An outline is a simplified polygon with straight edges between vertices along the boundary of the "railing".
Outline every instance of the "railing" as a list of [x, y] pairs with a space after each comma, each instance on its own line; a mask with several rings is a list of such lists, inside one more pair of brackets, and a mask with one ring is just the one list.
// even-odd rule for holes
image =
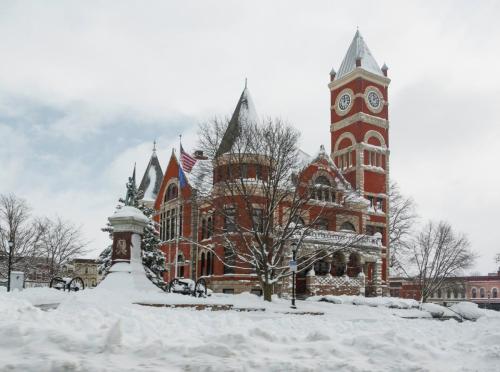
[[362, 278], [354, 277], [342, 276], [338, 277], [332, 276], [315, 276], [313, 280], [315, 285], [321, 285], [337, 287], [344, 286], [360, 288], [364, 286], [364, 282]]
[[[312, 230], [312, 229], [304, 234], [303, 242], [318, 242], [344, 246], [362, 246], [374, 248], [381, 248], [381, 236], [374, 236], [345, 232], [341, 232], [322, 230]], [[302, 235], [302, 231], [298, 231], [293, 235], [293, 239], [299, 239]]]
[[44, 282], [27, 280], [24, 283], [24, 288], [30, 288], [45, 287], [49, 287], [49, 282]]

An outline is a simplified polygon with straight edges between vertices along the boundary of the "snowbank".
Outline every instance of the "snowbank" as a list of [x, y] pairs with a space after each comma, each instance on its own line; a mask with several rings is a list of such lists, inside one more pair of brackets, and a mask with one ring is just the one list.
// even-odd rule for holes
[[[0, 293], [0, 370], [17, 371], [180, 371], [310, 371], [326, 370], [347, 371], [478, 371], [495, 370], [500, 362], [498, 344], [500, 340], [500, 318], [483, 316], [476, 322], [465, 322], [403, 319], [393, 313], [417, 311], [390, 308], [383, 306], [357, 306], [310, 301], [297, 301], [298, 310], [324, 312], [322, 316], [288, 314], [291, 302], [279, 299], [267, 304], [259, 297], [249, 294], [235, 295], [215, 295], [203, 301], [218, 303], [224, 302], [243, 307], [266, 308], [266, 311], [243, 312], [231, 311], [201, 311], [147, 307], [128, 303], [119, 292], [90, 290], [60, 295], [61, 303], [56, 310], [42, 311], [32, 305], [46, 295], [51, 301], [57, 297], [52, 290], [35, 288], [17, 293]], [[200, 301], [191, 297], [169, 294], [156, 299], [171, 302]], [[484, 310], [489, 315], [494, 312]]]
[[477, 304], [469, 302], [460, 302], [453, 305], [449, 308], [459, 314], [464, 318], [470, 320], [476, 320], [482, 317], [488, 317], [486, 318], [495, 317], [500, 317], [500, 312], [495, 312], [489, 311], [485, 309], [480, 309]]
[[339, 296], [327, 295], [325, 296], [317, 296], [309, 297], [306, 301], [315, 301], [328, 302], [336, 304], [362, 305], [376, 307], [384, 307], [402, 309], [418, 308], [419, 304], [417, 301], [410, 299], [406, 299], [386, 297], [374, 297], [352, 296], [343, 295]]

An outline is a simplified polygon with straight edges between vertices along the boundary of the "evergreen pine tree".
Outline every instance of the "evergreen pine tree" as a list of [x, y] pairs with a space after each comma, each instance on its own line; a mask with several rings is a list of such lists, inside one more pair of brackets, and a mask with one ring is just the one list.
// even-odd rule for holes
[[[117, 209], [126, 206], [132, 206], [142, 211], [149, 221], [147, 225], [144, 229], [141, 246], [142, 260], [145, 267], [147, 277], [155, 284], [159, 286], [164, 286], [163, 275], [165, 268], [165, 259], [163, 254], [159, 248], [161, 241], [159, 233], [159, 224], [153, 220], [154, 209], [146, 207], [141, 201], [142, 197], [142, 192], [138, 191], [135, 182], [135, 169], [132, 177], [130, 177], [126, 185], [127, 190], [125, 199], [120, 197]], [[99, 273], [106, 276], [111, 265], [112, 245], [108, 245], [101, 253], [98, 260], [99, 264]], [[106, 226], [100, 230], [109, 234], [110, 239], [112, 239], [113, 229], [109, 221]]]

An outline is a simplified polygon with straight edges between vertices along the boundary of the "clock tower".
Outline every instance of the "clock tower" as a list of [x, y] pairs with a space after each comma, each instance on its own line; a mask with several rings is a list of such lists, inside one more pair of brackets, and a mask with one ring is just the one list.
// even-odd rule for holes
[[380, 69], [358, 29], [337, 72], [333, 68], [330, 73], [331, 117], [331, 157], [347, 179], [370, 203], [362, 232], [371, 235], [381, 233], [383, 244], [381, 270], [382, 282], [386, 282], [388, 271], [387, 259], [389, 254], [388, 239], [388, 202], [389, 172], [389, 150], [388, 91], [390, 80], [387, 76], [388, 67], [384, 64]]

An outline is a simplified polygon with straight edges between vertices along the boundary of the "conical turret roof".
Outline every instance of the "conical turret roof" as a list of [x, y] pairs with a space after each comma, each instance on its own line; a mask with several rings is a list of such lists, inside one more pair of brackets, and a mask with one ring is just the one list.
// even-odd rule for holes
[[230, 151], [236, 140], [244, 125], [251, 122], [257, 122], [258, 117], [248, 88], [245, 83], [245, 87], [239, 99], [230, 121], [222, 139], [216, 154], [218, 156]]
[[354, 37], [342, 62], [336, 77], [337, 80], [345, 76], [357, 68], [356, 64], [356, 60], [360, 60], [361, 65], [359, 67], [365, 70], [381, 76], [385, 76], [384, 75], [375, 59], [371, 53], [360, 32], [357, 30]]

